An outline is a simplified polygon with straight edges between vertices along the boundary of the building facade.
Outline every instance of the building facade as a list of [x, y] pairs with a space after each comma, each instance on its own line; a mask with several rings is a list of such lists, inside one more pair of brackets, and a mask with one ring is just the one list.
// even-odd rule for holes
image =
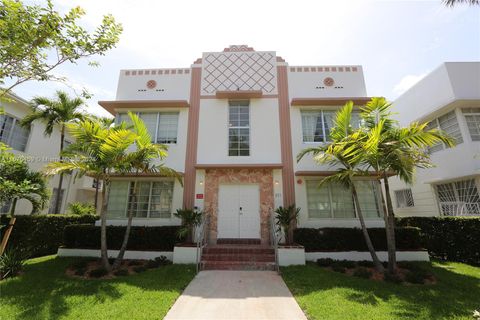
[[[20, 121], [33, 110], [27, 101], [13, 94], [9, 94], [6, 101], [0, 101], [0, 108], [3, 109], [3, 114], [0, 114], [0, 142], [7, 144], [13, 153], [19, 156], [25, 157], [31, 169], [35, 171], [42, 171], [47, 164], [52, 161], [58, 161], [59, 148], [60, 142], [60, 128], [54, 128], [51, 136], [44, 136], [45, 125], [41, 121], [36, 121], [28, 128], [20, 127]], [[93, 204], [95, 192], [94, 182], [92, 178], [88, 177], [84, 177], [76, 179], [70, 174], [65, 174], [62, 189], [60, 193], [57, 190], [59, 176], [50, 177], [48, 182], [52, 196], [50, 202], [41, 213], [65, 213], [68, 208], [68, 204], [75, 202], [80, 202]], [[18, 201], [15, 210], [15, 214], [30, 214], [32, 209], [31, 203], [23, 199]], [[58, 194], [60, 194], [61, 200], [61, 207], [60, 212], [54, 212], [54, 205]], [[0, 213], [9, 213], [11, 203], [5, 203], [0, 205]], [[65, 141], [68, 144], [73, 142], [73, 139], [67, 134]]]
[[[336, 169], [317, 165], [310, 156], [297, 163], [296, 156], [304, 148], [319, 145], [328, 141], [335, 112], [351, 99], [357, 107], [368, 101], [362, 67], [355, 65], [333, 66], [291, 66], [273, 51], [256, 51], [245, 45], [229, 47], [220, 52], [206, 52], [188, 68], [120, 70], [116, 100], [98, 102], [120, 121], [128, 120], [127, 111], [136, 112], [144, 120], [155, 142], [169, 145], [169, 155], [164, 164], [184, 174], [183, 187], [178, 181], [154, 175], [137, 177], [118, 177], [112, 182], [108, 206], [108, 224], [125, 224], [134, 179], [138, 180], [134, 225], [176, 225], [181, 222], [171, 214], [178, 208], [197, 208], [210, 214], [209, 238], [212, 242], [220, 238], [236, 238], [259, 239], [264, 243], [269, 239], [269, 216], [276, 207], [296, 204], [300, 209], [299, 225], [303, 227], [337, 227], [358, 226], [350, 193], [339, 185], [318, 188], [319, 181]], [[362, 207], [369, 226], [382, 226], [382, 199], [378, 182], [371, 180], [359, 180], [358, 185]], [[358, 117], [354, 117], [352, 125], [358, 125]]]
[[391, 178], [391, 190], [397, 215], [404, 216], [435, 216], [442, 215], [447, 216], [480, 214], [480, 62], [447, 62], [437, 68], [396, 100], [393, 105], [398, 115], [398, 119], [403, 126], [413, 121], [424, 122], [429, 122], [429, 128], [438, 128], [451, 136], [455, 141], [456, 145], [449, 149], [443, 144], [438, 144], [428, 149], [434, 168], [418, 169], [414, 185], [407, 185], [396, 178]]

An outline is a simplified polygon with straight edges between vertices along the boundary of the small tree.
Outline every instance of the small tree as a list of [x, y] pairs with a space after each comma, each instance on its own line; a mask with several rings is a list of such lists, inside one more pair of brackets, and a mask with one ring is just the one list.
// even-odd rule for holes
[[349, 101], [336, 115], [334, 121], [334, 125], [330, 133], [331, 142], [317, 147], [302, 150], [297, 157], [298, 162], [307, 154], [312, 154], [314, 161], [320, 164], [327, 164], [335, 168], [335, 173], [323, 179], [320, 183], [319, 188], [329, 183], [339, 183], [352, 193], [354, 208], [357, 217], [358, 217], [367, 247], [377, 270], [383, 272], [384, 269], [377, 256], [367, 230], [360, 204], [356, 187], [354, 182], [357, 177], [368, 175], [368, 173], [360, 169], [361, 164], [363, 160], [363, 152], [361, 144], [365, 139], [365, 135], [360, 131], [354, 131], [350, 123], [353, 107], [353, 102]]
[[300, 210], [300, 208], [296, 208], [295, 204], [293, 204], [288, 207], [283, 207], [281, 206], [275, 210], [276, 215], [275, 217], [276, 219], [277, 231], [280, 232], [283, 230], [286, 245], [293, 245], [293, 232], [296, 227]]
[[[17, 0], [2, 0], [0, 7], [0, 87], [4, 86], [6, 79], [10, 79], [7, 89], [0, 89], [0, 100], [11, 90], [18, 85], [30, 80], [43, 81], [53, 80], [60, 81], [66, 80], [51, 73], [54, 69], [67, 62], [74, 63], [80, 59], [104, 54], [118, 43], [122, 28], [111, 15], [104, 16], [102, 22], [92, 34], [78, 24], [78, 20], [86, 13], [82, 8], [76, 7], [63, 15], [56, 11], [51, 1], [47, 0], [46, 5], [26, 5]], [[94, 66], [99, 64], [96, 62], [90, 62]]]
[[193, 243], [194, 239], [193, 235], [194, 235], [195, 228], [201, 224], [204, 212], [190, 209], [177, 209], [174, 215], [182, 220], [182, 225], [178, 232], [179, 238], [185, 238], [185, 243]]
[[[79, 121], [85, 117], [83, 113], [80, 112], [81, 107], [84, 103], [82, 99], [78, 98], [69, 98], [66, 92], [60, 91], [56, 91], [56, 99], [51, 99], [44, 97], [35, 97], [32, 102], [33, 111], [22, 120], [22, 125], [26, 126], [30, 126], [34, 121], [39, 120], [45, 124], [44, 136], [50, 136], [57, 125], [60, 129], [60, 141], [59, 150], [60, 162], [62, 162], [63, 156], [62, 152], [64, 148], [66, 124]], [[60, 213], [61, 199], [59, 195], [62, 189], [63, 181], [63, 171], [59, 176], [56, 200], [54, 206], [54, 213]]]
[[[68, 129], [76, 141], [65, 152], [70, 156], [62, 162], [53, 162], [47, 165], [46, 173], [50, 175], [76, 170], [78, 176], [86, 174], [93, 177], [99, 181], [103, 181], [102, 196], [102, 206], [100, 215], [101, 227], [101, 256], [103, 265], [108, 271], [112, 268], [108, 260], [106, 236], [106, 222], [108, 206], [108, 193], [112, 174], [131, 173], [138, 174], [146, 172], [157, 172], [161, 175], [181, 178], [174, 170], [166, 167], [162, 163], [154, 165], [153, 160], [158, 159], [163, 160], [167, 155], [167, 146], [151, 143], [151, 138], [146, 127], [136, 114], [128, 113], [133, 125], [129, 127], [125, 123], [107, 128], [101, 123], [93, 119], [87, 119], [80, 122], [67, 124]], [[124, 238], [117, 258], [114, 264], [114, 268], [119, 266], [127, 246], [134, 211], [132, 207], [127, 210], [128, 214], [128, 222]], [[132, 190], [137, 190], [135, 185]]]
[[360, 130], [364, 131], [366, 138], [364, 143], [362, 143], [364, 163], [367, 167], [372, 168], [379, 174], [385, 188], [386, 208], [384, 215], [388, 252], [388, 272], [394, 274], [396, 267], [395, 229], [395, 219], [389, 184], [389, 176], [397, 176], [406, 183], [413, 183], [416, 168], [428, 168], [432, 166], [429, 155], [424, 150], [438, 143], [444, 143], [448, 146], [453, 146], [453, 140], [438, 129], [426, 130], [428, 123], [413, 123], [405, 127], [400, 127], [397, 121], [392, 118], [391, 105], [383, 98], [377, 97], [368, 102], [361, 110], [361, 115], [364, 125]]
[[27, 199], [32, 205], [32, 209], [31, 213], [36, 213], [40, 210], [43, 209], [49, 198], [49, 194], [46, 181], [42, 174], [38, 172], [31, 171], [28, 166], [27, 161], [7, 151], [10, 149], [4, 144], [0, 142], [0, 203], [11, 202], [10, 214], [11, 218], [9, 225], [3, 237], [0, 249], [0, 256], [6, 248], [9, 236], [13, 228], [15, 221], [15, 210], [18, 199]]

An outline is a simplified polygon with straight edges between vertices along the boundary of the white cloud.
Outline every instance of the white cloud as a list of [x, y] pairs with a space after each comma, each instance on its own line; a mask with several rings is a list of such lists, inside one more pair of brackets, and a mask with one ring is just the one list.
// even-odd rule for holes
[[401, 95], [413, 86], [419, 81], [426, 76], [427, 72], [426, 72], [416, 75], [411, 74], [404, 76], [394, 87], [393, 92], [397, 95]]

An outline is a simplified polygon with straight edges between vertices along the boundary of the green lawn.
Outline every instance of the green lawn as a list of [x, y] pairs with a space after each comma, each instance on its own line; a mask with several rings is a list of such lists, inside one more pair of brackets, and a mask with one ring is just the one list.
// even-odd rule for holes
[[400, 285], [375, 281], [353, 277], [323, 269], [313, 264], [282, 268], [282, 276], [301, 307], [309, 319], [337, 319], [341, 320], [360, 319], [386, 319], [390, 320], [395, 319], [465, 319], [472, 320], [473, 309], [480, 309], [480, 268], [458, 263], [447, 263], [433, 262], [430, 269], [437, 278], [439, 283], [432, 285]]
[[177, 298], [195, 275], [195, 270], [193, 266], [181, 265], [170, 265], [131, 276], [108, 280], [84, 280], [67, 278], [64, 274], [65, 268], [74, 260], [66, 258], [56, 258], [54, 255], [30, 260], [26, 266], [24, 274], [19, 277], [5, 280], [0, 282], [0, 316], [1, 320], [14, 319], [128, 319], [162, 319], [166, 314]]

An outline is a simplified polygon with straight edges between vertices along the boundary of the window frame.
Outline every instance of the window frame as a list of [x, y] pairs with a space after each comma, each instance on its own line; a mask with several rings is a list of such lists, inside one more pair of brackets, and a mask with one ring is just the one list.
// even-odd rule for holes
[[[12, 120], [12, 124], [9, 132], [6, 133], [8, 133], [8, 137], [4, 140], [2, 140], [3, 135], [3, 131], [2, 133], [2, 137], [0, 137], [0, 142], [2, 142], [6, 144], [13, 149], [17, 151], [24, 152], [26, 152], [30, 140], [31, 132], [31, 126], [25, 127], [22, 126], [18, 123], [22, 120], [8, 113], [3, 113], [5, 114], [0, 114], [0, 116], [2, 116], [6, 118], [11, 118]], [[12, 145], [12, 141], [14, 137], [14, 132], [17, 127], [21, 127], [20, 128], [27, 131], [26, 138], [25, 142], [22, 149], [17, 148], [17, 146]]]
[[[396, 203], [396, 208], [401, 209], [406, 209], [415, 207], [415, 202], [413, 197], [413, 193], [411, 188], [406, 188], [402, 189], [394, 190], [394, 192]], [[399, 194], [401, 194], [403, 198], [404, 201], [405, 199], [405, 205], [401, 207], [399, 200]], [[411, 205], [409, 205], [409, 200], [411, 200]]]
[[[156, 115], [156, 119], [155, 132], [149, 132], [152, 138], [152, 143], [158, 144], [171, 145], [178, 145], [179, 141], [179, 133], [178, 135], [180, 116], [180, 111], [176, 110], [172, 110], [168, 111], [139, 111], [134, 113], [141, 119], [141, 114], [146, 113]], [[176, 127], [176, 133], [175, 142], [164, 143], [162, 142], [158, 142], [159, 126], [160, 122], [161, 114], [174, 114], [177, 116]], [[122, 115], [126, 115], [129, 113], [120, 111], [117, 114], [115, 118], [115, 122], [117, 125], [121, 123], [121, 119]], [[128, 125], [128, 123], [130, 122], [126, 121]]]
[[[470, 137], [470, 141], [475, 142], [480, 140], [480, 108], [476, 107], [463, 107], [465, 108], [461, 108], [462, 114], [464, 118], [465, 122], [466, 128]], [[474, 135], [479, 137], [475, 139], [474, 140], [471, 130], [470, 130], [468, 117], [473, 117], [474, 121], [474, 125], [475, 124], [479, 127], [478, 132], [479, 130], [479, 133]], [[478, 117], [479, 119], [477, 122], [476, 117]]]
[[[445, 215], [442, 209], [442, 204], [448, 204], [450, 203], [455, 204], [455, 203], [459, 204], [464, 203], [473, 204], [478, 203], [480, 207], [480, 189], [476, 179], [473, 177], [467, 178], [435, 184], [434, 187], [437, 202], [439, 209], [440, 214], [443, 216]], [[478, 202], [470, 202], [462, 201], [460, 192], [459, 191], [458, 184], [465, 183], [469, 183], [471, 182], [474, 187], [476, 191], [476, 195], [472, 195], [477, 198]], [[450, 194], [445, 194], [441, 196], [453, 196], [454, 199], [446, 199], [449, 201], [441, 201], [440, 193], [438, 187], [440, 186], [452, 189], [449, 190]], [[441, 191], [445, 193], [445, 190]]]
[[[456, 122], [457, 128], [458, 126], [459, 138], [462, 140], [459, 142], [455, 141], [455, 146], [463, 143], [464, 139], [459, 119], [457, 114], [456, 109], [449, 111], [435, 118], [428, 122], [428, 124], [426, 128], [428, 130], [433, 129], [437, 129], [442, 131], [450, 135], [450, 134], [445, 131], [441, 126], [440, 122], [440, 118], [441, 118], [450, 114], [450, 113], [454, 115]], [[443, 142], [441, 142], [436, 144], [432, 147], [427, 147], [427, 153], [432, 154], [443, 150], [450, 149], [452, 148], [446, 146]], [[456, 140], [458, 139], [452, 136], [453, 139]], [[438, 148], [439, 149], [434, 149], [434, 148]], [[441, 148], [438, 147], [441, 146]]]
[[[238, 100], [228, 100], [227, 125], [227, 157], [251, 157], [252, 155], [251, 135], [252, 131], [251, 124], [251, 107], [250, 100]], [[246, 149], [240, 149], [240, 146], [236, 149], [231, 149], [238, 151], [238, 155], [230, 155], [230, 137], [231, 137], [230, 133], [230, 129], [237, 129], [239, 130], [244, 129], [248, 129], [248, 155], [240, 155], [240, 151]], [[230, 126], [230, 113], [232, 107], [248, 107], [248, 126]], [[240, 103], [247, 103], [245, 106]], [[241, 104], [235, 105], [233, 103], [239, 103]], [[241, 142], [236, 142], [239, 144]]]

